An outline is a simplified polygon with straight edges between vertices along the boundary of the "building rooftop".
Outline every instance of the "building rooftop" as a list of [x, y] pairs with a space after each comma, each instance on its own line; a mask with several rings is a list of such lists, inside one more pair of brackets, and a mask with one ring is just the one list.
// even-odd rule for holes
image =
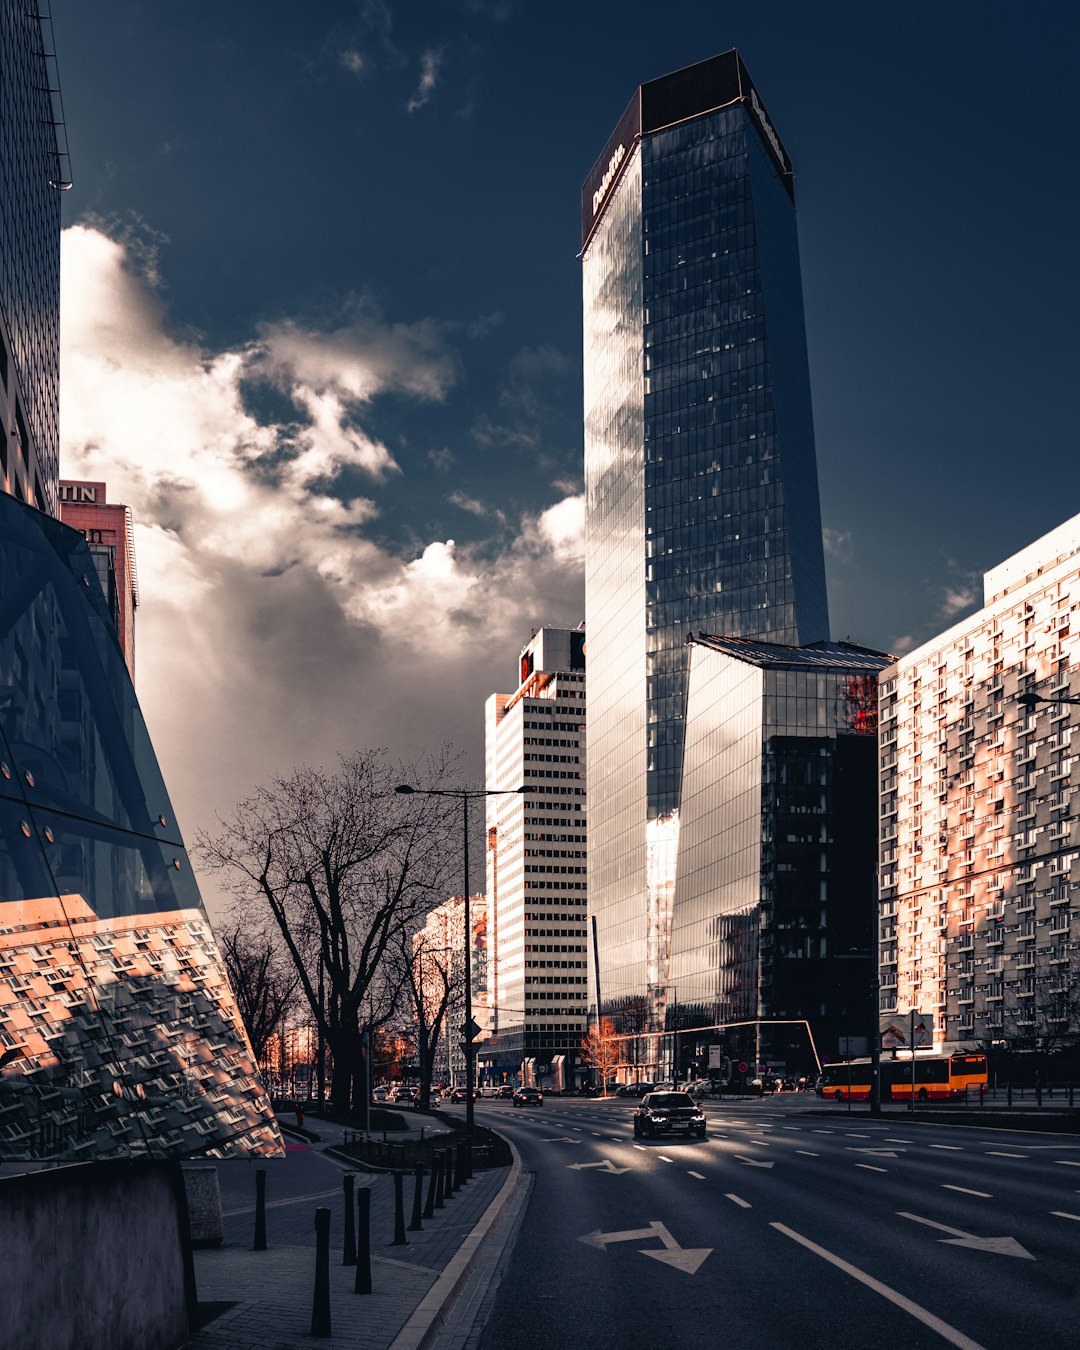
[[774, 669], [807, 669], [878, 672], [896, 660], [894, 656], [847, 641], [831, 642], [823, 641], [803, 646], [776, 644], [753, 639], [730, 638], [691, 632], [687, 639], [688, 644], [702, 645], [753, 665]]

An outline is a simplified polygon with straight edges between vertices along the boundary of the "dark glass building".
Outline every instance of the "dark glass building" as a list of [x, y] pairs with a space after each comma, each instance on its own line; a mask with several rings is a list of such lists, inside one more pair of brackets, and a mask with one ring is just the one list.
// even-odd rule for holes
[[590, 694], [589, 898], [598, 921], [604, 1005], [611, 1009], [637, 1007], [645, 1026], [662, 1025], [680, 820], [680, 791], [686, 730], [687, 635], [693, 629], [793, 646], [828, 639], [828, 618], [791, 163], [738, 53], [730, 52], [640, 86], [585, 183], [582, 200], [585, 376], [586, 600]]
[[0, 0], [0, 423], [0, 488], [54, 515], [58, 509], [58, 397], [60, 246], [60, 191], [68, 185], [50, 20], [19, 0]]
[[0, 1160], [280, 1152], [280, 1139], [258, 1075], [126, 667], [84, 535], [0, 493]]

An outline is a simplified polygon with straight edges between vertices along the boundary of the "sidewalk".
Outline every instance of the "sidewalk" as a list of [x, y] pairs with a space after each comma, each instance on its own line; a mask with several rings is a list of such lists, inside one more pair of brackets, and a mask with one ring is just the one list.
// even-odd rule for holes
[[[285, 1115], [286, 1157], [282, 1160], [232, 1160], [217, 1163], [226, 1235], [222, 1247], [194, 1252], [198, 1299], [205, 1324], [186, 1344], [185, 1350], [284, 1350], [313, 1344], [310, 1333], [315, 1271], [315, 1209], [330, 1208], [330, 1288], [332, 1336], [316, 1343], [380, 1350], [418, 1350], [433, 1343], [444, 1317], [473, 1271], [508, 1234], [508, 1225], [497, 1223], [521, 1187], [521, 1166], [515, 1155], [514, 1166], [478, 1173], [416, 1232], [407, 1232], [407, 1246], [394, 1246], [394, 1183], [391, 1175], [364, 1173], [325, 1152], [342, 1141], [343, 1127], [309, 1116], [304, 1128], [320, 1136], [319, 1143], [300, 1142]], [[371, 1295], [354, 1294], [355, 1266], [343, 1266], [344, 1206], [343, 1177], [353, 1169], [357, 1186], [371, 1189]], [[265, 1168], [267, 1251], [252, 1251], [255, 1211], [255, 1171]], [[445, 1130], [433, 1116], [408, 1117], [409, 1131], [390, 1136], [398, 1139]], [[404, 1181], [406, 1225], [411, 1221], [414, 1180], [410, 1174]]]

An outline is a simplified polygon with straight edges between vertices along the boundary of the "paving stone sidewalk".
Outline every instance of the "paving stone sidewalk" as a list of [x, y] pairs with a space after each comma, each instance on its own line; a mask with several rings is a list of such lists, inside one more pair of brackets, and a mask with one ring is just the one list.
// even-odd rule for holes
[[[394, 1246], [394, 1181], [390, 1175], [355, 1172], [356, 1185], [371, 1187], [372, 1295], [354, 1294], [355, 1267], [342, 1265], [344, 1234], [344, 1176], [350, 1166], [324, 1152], [342, 1141], [341, 1128], [309, 1117], [306, 1127], [321, 1136], [317, 1144], [288, 1139], [284, 1160], [233, 1160], [217, 1163], [226, 1235], [222, 1247], [194, 1253], [199, 1307], [209, 1313], [225, 1306], [187, 1342], [185, 1350], [280, 1350], [313, 1344], [363, 1346], [367, 1350], [386, 1350], [485, 1213], [507, 1179], [507, 1167], [478, 1173], [416, 1232], [407, 1232], [407, 1246]], [[331, 1338], [314, 1342], [310, 1335], [315, 1269], [315, 1208], [331, 1210], [330, 1250]], [[256, 1169], [266, 1168], [267, 1251], [253, 1252]], [[411, 1175], [404, 1180], [406, 1224], [411, 1220], [414, 1180]], [[410, 1135], [421, 1124], [410, 1120]], [[433, 1121], [425, 1121], [428, 1135]]]

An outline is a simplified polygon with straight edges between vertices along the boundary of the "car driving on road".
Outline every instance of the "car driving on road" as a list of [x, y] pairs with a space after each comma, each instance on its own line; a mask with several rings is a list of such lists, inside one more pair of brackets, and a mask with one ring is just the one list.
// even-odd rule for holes
[[543, 1104], [543, 1096], [540, 1090], [534, 1087], [525, 1086], [517, 1089], [513, 1096], [513, 1107], [521, 1107], [533, 1105], [538, 1106]]
[[706, 1136], [706, 1120], [703, 1111], [688, 1093], [679, 1091], [653, 1092], [645, 1095], [633, 1118], [633, 1130], [635, 1137], [651, 1139], [666, 1133], [681, 1133], [687, 1136], [696, 1135], [699, 1139]]

